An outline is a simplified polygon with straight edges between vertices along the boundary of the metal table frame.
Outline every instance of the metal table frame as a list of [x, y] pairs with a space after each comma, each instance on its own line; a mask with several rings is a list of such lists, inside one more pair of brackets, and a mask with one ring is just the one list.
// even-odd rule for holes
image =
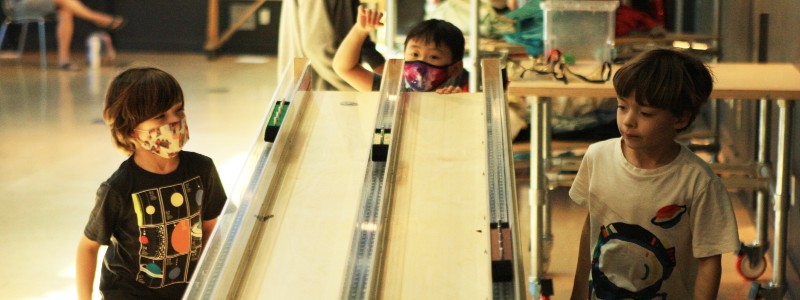
[[[791, 64], [758, 64], [722, 63], [710, 65], [716, 79], [711, 98], [724, 99], [757, 99], [763, 101], [776, 101], [778, 106], [777, 153], [774, 171], [770, 186], [775, 214], [774, 222], [773, 275], [772, 279], [765, 287], [755, 282], [750, 297], [763, 297], [767, 299], [781, 299], [786, 290], [785, 280], [787, 217], [791, 194], [790, 157], [791, 134], [790, 130], [792, 115], [793, 100], [800, 100], [800, 71]], [[530, 151], [531, 189], [529, 203], [531, 207], [531, 274], [529, 278], [530, 290], [534, 297], [539, 297], [541, 284], [545, 278], [545, 272], [542, 267], [543, 245], [544, 236], [549, 217], [544, 209], [547, 202], [547, 182], [546, 171], [550, 165], [550, 97], [564, 96], [577, 97], [616, 97], [612, 83], [598, 84], [574, 82], [567, 85], [554, 81], [512, 81], [508, 88], [509, 97], [522, 96], [531, 96], [531, 144]], [[770, 143], [768, 134], [763, 134], [759, 141], [759, 153], [764, 153]], [[759, 155], [759, 164], [766, 164], [766, 155]], [[758, 118], [763, 119], [766, 115], [760, 114]]]

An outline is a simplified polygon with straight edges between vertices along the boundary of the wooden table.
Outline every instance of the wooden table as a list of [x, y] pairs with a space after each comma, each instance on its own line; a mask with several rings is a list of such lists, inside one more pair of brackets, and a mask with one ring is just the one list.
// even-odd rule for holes
[[[800, 99], [800, 72], [793, 64], [757, 64], [735, 63], [721, 63], [710, 65], [715, 78], [714, 87], [711, 98], [751, 99]], [[559, 96], [582, 97], [616, 97], [611, 80], [603, 84], [586, 83], [576, 79], [567, 84], [553, 80], [529, 81], [522, 80], [509, 82], [508, 91], [508, 96], [529, 96], [552, 97]], [[620, 66], [614, 66], [615, 72]]]
[[[789, 153], [791, 142], [792, 100], [800, 100], [800, 72], [793, 64], [770, 64], [721, 63], [709, 65], [715, 78], [715, 84], [710, 98], [760, 100], [764, 103], [775, 100], [779, 108], [777, 158], [774, 167], [774, 193], [775, 217], [774, 230], [773, 277], [770, 287], [776, 290], [785, 290], [785, 273], [787, 212], [791, 194], [789, 169], [791, 162]], [[532, 208], [531, 227], [532, 240], [540, 240], [542, 235], [542, 226], [539, 220], [543, 217], [541, 209], [545, 202], [546, 177], [545, 173], [549, 149], [550, 139], [547, 133], [550, 127], [550, 120], [547, 114], [550, 97], [564, 96], [573, 97], [600, 97], [617, 98], [611, 81], [601, 84], [586, 83], [576, 79], [567, 84], [553, 80], [523, 81], [511, 81], [508, 87], [508, 97], [527, 96], [532, 97], [531, 108], [531, 183], [530, 204]], [[531, 273], [537, 281], [544, 275], [540, 265], [533, 265]], [[769, 144], [770, 133], [759, 141], [759, 152], [763, 152]], [[541, 248], [533, 247], [531, 256], [542, 257]], [[765, 116], [760, 116], [760, 124], [766, 124]], [[620, 67], [614, 66], [615, 71]]]
[[682, 41], [690, 43], [701, 41], [708, 41], [715, 42], [719, 37], [712, 35], [690, 34], [679, 34], [671, 33], [661, 37], [638, 36], [634, 37], [620, 37], [615, 39], [615, 45], [632, 44], [644, 44], [648, 43], [659, 44], [670, 44], [677, 41]]

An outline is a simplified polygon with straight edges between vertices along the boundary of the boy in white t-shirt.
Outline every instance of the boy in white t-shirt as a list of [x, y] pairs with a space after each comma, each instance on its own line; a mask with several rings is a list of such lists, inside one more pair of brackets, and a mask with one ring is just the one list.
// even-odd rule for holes
[[618, 96], [617, 125], [622, 137], [595, 143], [588, 148], [569, 194], [575, 203], [588, 206], [589, 212], [583, 230], [572, 299], [716, 299], [721, 273], [720, 254], [738, 250], [739, 242], [736, 221], [728, 195], [720, 179], [701, 158], [675, 141], [676, 135], [690, 125], [709, 96], [713, 87], [713, 79], [707, 66], [690, 54], [662, 49], [648, 52], [619, 69], [614, 76], [613, 83]]

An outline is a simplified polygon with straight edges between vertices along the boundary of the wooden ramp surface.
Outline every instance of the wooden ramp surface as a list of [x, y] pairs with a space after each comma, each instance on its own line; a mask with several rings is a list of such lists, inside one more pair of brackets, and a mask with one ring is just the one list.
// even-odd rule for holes
[[[388, 238], [381, 299], [487, 299], [491, 297], [486, 159], [485, 101], [482, 94], [438, 95], [434, 93], [411, 93], [405, 113]], [[361, 200], [361, 195], [379, 97], [378, 93], [332, 92], [313, 92], [286, 164], [283, 181], [277, 195], [272, 217], [264, 231], [248, 277], [239, 295], [244, 299], [341, 299], [355, 222]]]
[[378, 93], [332, 92], [313, 92], [310, 98], [300, 126], [287, 159], [283, 181], [276, 197], [272, 218], [263, 232], [261, 243], [253, 262], [252, 270], [241, 294], [243, 299], [336, 299], [340, 298], [356, 215], [360, 204], [361, 192], [371, 141], [378, 101]]
[[411, 93], [404, 120], [388, 239], [388, 249], [383, 279], [382, 299], [491, 299], [491, 273], [489, 239], [489, 224], [487, 180], [485, 102], [483, 94], [467, 94], [441, 95], [433, 93]]

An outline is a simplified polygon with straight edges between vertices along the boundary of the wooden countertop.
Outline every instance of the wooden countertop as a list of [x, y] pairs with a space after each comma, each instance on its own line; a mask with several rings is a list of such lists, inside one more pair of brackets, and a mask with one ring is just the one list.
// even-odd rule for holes
[[676, 41], [691, 41], [691, 42], [716, 40], [718, 38], [713, 35], [689, 34], [667, 34], [666, 36], [660, 37], [649, 37], [645, 36], [629, 37], [623, 37], [615, 38], [615, 43], [618, 45], [622, 44], [645, 43], [668, 43]]
[[[780, 98], [792, 100], [800, 100], [800, 70], [792, 64], [784, 63], [757, 64], [749, 63], [720, 63], [709, 65], [715, 77], [715, 85], [710, 97], [717, 98], [744, 99], [759, 99], [763, 97], [774, 100]], [[574, 78], [569, 84], [553, 80], [510, 81], [508, 88], [508, 96], [541, 96], [552, 97], [557, 96], [580, 97], [616, 97], [611, 81], [601, 84], [586, 83]], [[614, 65], [614, 72], [619, 69], [620, 65]]]

